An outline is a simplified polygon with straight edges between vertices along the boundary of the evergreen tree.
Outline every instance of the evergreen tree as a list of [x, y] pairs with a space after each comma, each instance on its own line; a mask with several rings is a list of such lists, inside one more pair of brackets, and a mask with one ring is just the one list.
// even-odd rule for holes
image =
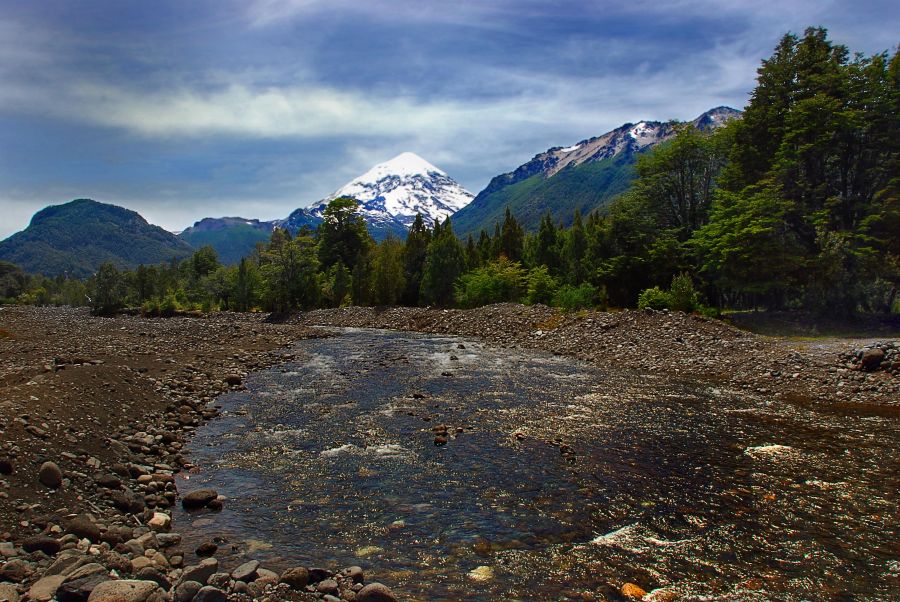
[[341, 197], [330, 201], [323, 213], [323, 221], [318, 227], [319, 250], [319, 261], [323, 268], [327, 269], [339, 262], [346, 266], [353, 272], [357, 262], [368, 254], [373, 244], [371, 237], [368, 232], [365, 221], [359, 213], [357, 200], [347, 197]]
[[505, 212], [504, 222], [500, 232], [499, 245], [499, 254], [505, 256], [510, 260], [514, 262], [518, 262], [522, 260], [524, 241], [524, 231], [512, 214], [508, 206]]
[[553, 223], [549, 210], [541, 219], [539, 230], [536, 239], [536, 245], [534, 261], [536, 266], [546, 266], [550, 274], [558, 274], [560, 267], [560, 253], [556, 227]]
[[402, 243], [393, 236], [389, 236], [378, 245], [374, 253], [373, 266], [373, 299], [376, 305], [389, 306], [395, 305], [400, 299], [405, 289], [404, 249]]
[[587, 247], [587, 243], [580, 210], [576, 210], [574, 216], [573, 224], [565, 240], [563, 255], [567, 272], [567, 280], [570, 284], [577, 285], [585, 281], [587, 274], [587, 267], [584, 261]]
[[432, 237], [431, 232], [424, 223], [421, 215], [417, 213], [416, 217], [408, 233], [403, 253], [405, 289], [402, 300], [405, 305], [416, 306], [419, 302], [419, 293], [428, 247]]
[[443, 306], [451, 306], [454, 300], [454, 285], [457, 279], [465, 270], [465, 252], [452, 230], [449, 216], [437, 231], [436, 235], [429, 245], [423, 275], [421, 287], [421, 298], [425, 303]]

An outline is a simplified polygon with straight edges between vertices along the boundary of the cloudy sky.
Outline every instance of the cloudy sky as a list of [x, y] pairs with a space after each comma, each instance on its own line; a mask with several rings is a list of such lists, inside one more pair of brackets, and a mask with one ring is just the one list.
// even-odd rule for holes
[[808, 25], [825, 25], [834, 40], [866, 54], [892, 49], [899, 41], [900, 13], [889, 0], [826, 1], [588, 0], [276, 0], [0, 1], [0, 239], [24, 227], [39, 208], [84, 196], [129, 207], [167, 229], [179, 230], [204, 216], [238, 215], [272, 220], [319, 199], [371, 166], [406, 150], [420, 154], [476, 193], [497, 173], [509, 171], [550, 146], [566, 145], [640, 119], [689, 119], [718, 104], [742, 108], [754, 83], [755, 70], [786, 31], [801, 32]]

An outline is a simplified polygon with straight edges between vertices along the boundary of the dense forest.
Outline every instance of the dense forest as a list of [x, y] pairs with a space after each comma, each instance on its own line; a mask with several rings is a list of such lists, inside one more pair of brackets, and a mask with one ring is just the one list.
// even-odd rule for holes
[[91, 304], [98, 313], [139, 305], [147, 315], [168, 315], [180, 309], [288, 310], [347, 305], [427, 305], [468, 307], [503, 301], [552, 304], [566, 308], [632, 306], [714, 312], [724, 308], [800, 309], [833, 313], [896, 311], [900, 257], [900, 52], [852, 56], [846, 47], [829, 42], [825, 29], [815, 28], [800, 36], [787, 34], [758, 70], [758, 81], [742, 117], [711, 133], [680, 124], [676, 137], [639, 157], [636, 182], [602, 211], [583, 216], [576, 212], [571, 227], [563, 228], [545, 214], [536, 233], [526, 233], [509, 210], [493, 230], [459, 240], [449, 219], [428, 229], [419, 216], [405, 238], [373, 242], [352, 198], [333, 200], [317, 230], [304, 229], [293, 236], [281, 229], [236, 266], [224, 267], [209, 246], [186, 259], [124, 272], [107, 263], [86, 281], [30, 277], [8, 264], [0, 265], [0, 296], [27, 303]]

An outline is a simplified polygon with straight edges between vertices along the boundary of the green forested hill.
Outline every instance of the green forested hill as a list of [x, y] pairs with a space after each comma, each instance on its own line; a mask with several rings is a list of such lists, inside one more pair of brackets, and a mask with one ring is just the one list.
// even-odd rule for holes
[[16, 264], [28, 272], [49, 275], [67, 274], [74, 277], [85, 277], [93, 273], [101, 263], [109, 261], [121, 267], [134, 267], [140, 264], [152, 264], [186, 256], [192, 252], [191, 245], [159, 227], [151, 225], [136, 212], [112, 205], [101, 203], [88, 199], [79, 199], [60, 205], [50, 206], [36, 213], [27, 228], [0, 242], [0, 259]]
[[504, 187], [475, 201], [453, 216], [454, 227], [459, 234], [477, 234], [482, 228], [492, 232], [493, 224], [502, 222], [507, 206], [525, 229], [531, 231], [536, 230], [543, 215], [549, 212], [554, 222], [570, 226], [577, 208], [585, 214], [605, 205], [617, 195], [627, 190], [634, 177], [634, 166], [637, 154], [624, 153], [598, 162], [569, 166], [548, 179], [541, 173], [534, 174], [526, 179]]
[[235, 217], [205, 218], [182, 232], [177, 236], [199, 250], [202, 246], [210, 246], [217, 252], [219, 260], [225, 265], [232, 265], [238, 263], [242, 258], [251, 254], [258, 243], [268, 241], [274, 227], [273, 222], [261, 222], [255, 219], [251, 220]]

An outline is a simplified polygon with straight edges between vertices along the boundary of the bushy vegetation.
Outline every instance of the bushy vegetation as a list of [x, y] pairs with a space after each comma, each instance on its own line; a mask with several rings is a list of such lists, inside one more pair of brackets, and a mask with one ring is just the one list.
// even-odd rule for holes
[[[353, 199], [338, 198], [327, 207], [322, 224], [293, 233], [278, 229], [237, 265], [222, 266], [211, 247], [203, 248], [187, 259], [121, 272], [106, 264], [86, 281], [29, 277], [9, 264], [0, 264], [0, 293], [26, 303], [89, 304], [100, 314], [125, 306], [140, 307], [147, 315], [171, 315], [180, 310], [286, 311], [347, 305], [424, 305], [472, 307], [495, 302], [544, 303], [572, 310], [610, 305], [714, 314], [720, 308], [803, 309], [822, 312], [887, 311], [896, 308], [900, 266], [900, 53], [852, 57], [846, 48], [831, 43], [822, 29], [808, 29], [802, 37], [787, 35], [759, 70], [758, 84], [743, 117], [711, 133], [682, 124], [673, 139], [640, 156], [635, 167], [637, 178], [603, 213], [573, 210], [565, 228], [556, 214], [544, 211], [536, 232], [527, 233], [509, 207], [491, 231], [459, 240], [449, 219], [430, 228], [418, 216], [404, 241], [390, 237], [378, 244], [373, 241]], [[525, 180], [517, 190], [539, 185]], [[565, 182], [577, 184], [574, 172]]]

